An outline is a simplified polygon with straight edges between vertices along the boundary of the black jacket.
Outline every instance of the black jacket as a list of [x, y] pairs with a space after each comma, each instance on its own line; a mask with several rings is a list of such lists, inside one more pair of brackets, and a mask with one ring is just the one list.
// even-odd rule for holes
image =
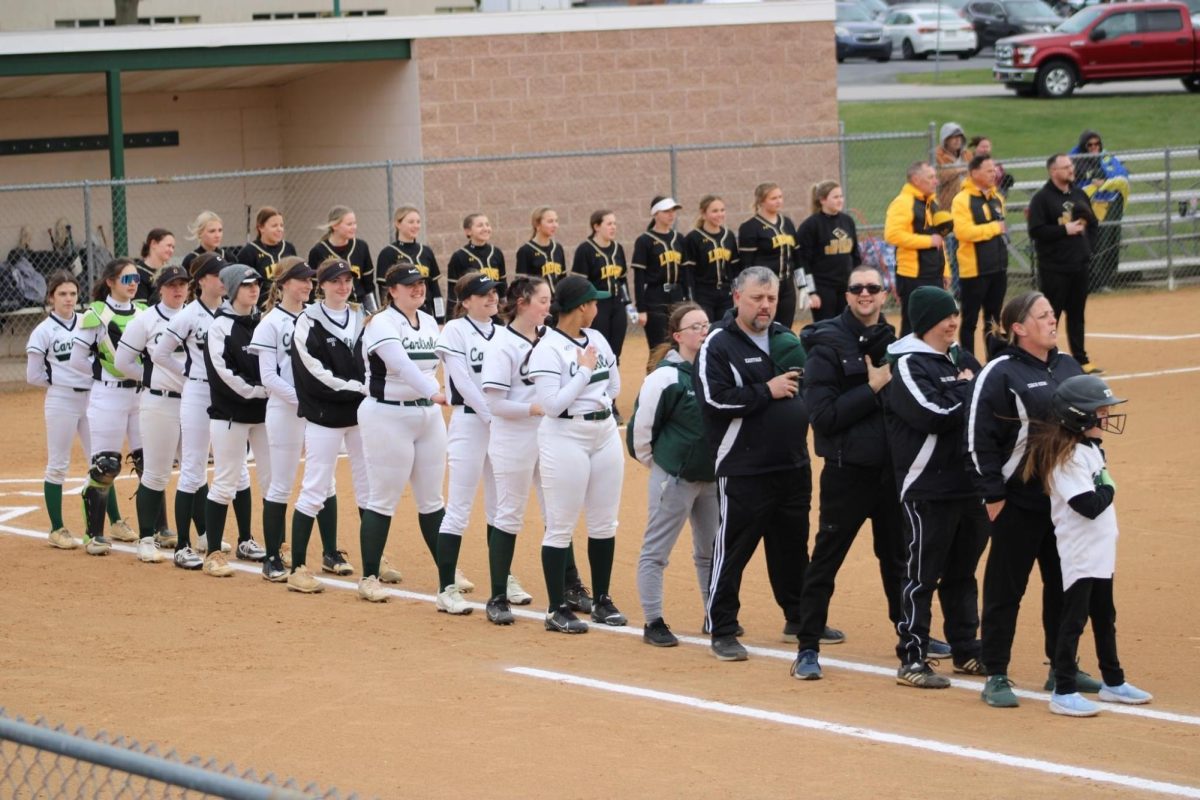
[[1049, 416], [1054, 389], [1066, 378], [1083, 373], [1076, 359], [1054, 350], [1046, 362], [1015, 346], [1010, 346], [997, 353], [973, 381], [967, 428], [966, 445], [977, 491], [988, 503], [1004, 499], [1031, 510], [1048, 513], [1051, 505], [1037, 478], [1027, 484], [1019, 478], [1031, 419], [1045, 419]]
[[911, 333], [891, 345], [888, 352], [893, 358], [893, 377], [883, 392], [888, 439], [890, 444], [899, 496], [904, 501], [957, 499], [976, 495], [962, 448], [962, 430], [966, 420], [972, 384], [957, 377], [964, 368], [978, 373], [980, 366], [974, 357], [956, 345], [947, 353], [940, 353]]
[[[731, 311], [705, 341], [699, 354], [693, 380], [710, 446], [714, 450], [717, 477], [754, 475], [805, 467], [810, 463], [807, 445], [808, 413], [801, 392], [791, 399], [773, 400], [766, 383], [782, 371], [769, 356], [739, 328]], [[773, 322], [768, 331], [771, 340], [781, 336], [795, 337], [789, 329]]]
[[831, 216], [819, 211], [806, 218], [800, 226], [796, 234], [797, 263], [804, 268], [807, 274], [814, 277], [818, 285], [830, 286], [840, 292], [845, 290], [851, 270], [862, 263], [855, 222], [848, 214], [841, 213]]
[[324, 427], [335, 428], [351, 427], [357, 424], [357, 409], [364, 397], [365, 365], [362, 356], [363, 315], [357, 308], [350, 308], [347, 324], [343, 327], [337, 324], [320, 302], [309, 305], [297, 318], [292, 349], [293, 374], [299, 407], [298, 416]]
[[[1028, 210], [1028, 228], [1030, 237], [1034, 240], [1039, 270], [1059, 272], [1081, 272], [1087, 269], [1091, 256], [1091, 240], [1099, 226], [1087, 195], [1073, 185], [1064, 193], [1049, 181], [1032, 197]], [[1071, 236], [1066, 233], [1065, 223], [1080, 219], [1087, 220], [1087, 230], [1079, 235]]]
[[848, 308], [840, 316], [804, 327], [800, 337], [809, 356], [805, 366], [804, 396], [814, 434], [816, 454], [841, 466], [880, 467], [890, 464], [881, 398], [868, 384], [867, 355], [877, 367], [884, 363], [887, 346], [896, 340], [894, 328], [881, 317], [880, 322], [868, 328], [861, 323]]
[[262, 383], [257, 356], [248, 350], [255, 329], [261, 317], [256, 309], [252, 314], [239, 316], [226, 303], [219, 310], [209, 330], [204, 355], [210, 390], [210, 404], [208, 411], [210, 419], [252, 424], [265, 423], [267, 396]]

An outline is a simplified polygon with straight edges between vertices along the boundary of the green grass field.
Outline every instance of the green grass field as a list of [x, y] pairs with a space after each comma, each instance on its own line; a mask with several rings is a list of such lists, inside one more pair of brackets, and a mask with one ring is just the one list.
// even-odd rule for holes
[[944, 69], [938, 72], [904, 73], [897, 75], [897, 82], [905, 84], [934, 85], [989, 85], [993, 83], [992, 69], [970, 69], [954, 70]]

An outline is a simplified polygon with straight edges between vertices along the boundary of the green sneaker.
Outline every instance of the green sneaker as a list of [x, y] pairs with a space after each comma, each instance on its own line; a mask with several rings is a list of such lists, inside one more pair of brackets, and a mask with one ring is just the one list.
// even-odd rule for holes
[[1013, 708], [1019, 706], [1018, 698], [1012, 690], [1013, 684], [1005, 675], [993, 675], [988, 677], [981, 695], [982, 700], [990, 706], [998, 708]]
[[[1076, 676], [1077, 692], [1094, 694], [1099, 693], [1102, 687], [1102, 683], [1086, 672], [1077, 668]], [[1049, 672], [1048, 678], [1044, 685], [1044, 690], [1053, 693], [1056, 689], [1054, 671], [1052, 666]]]

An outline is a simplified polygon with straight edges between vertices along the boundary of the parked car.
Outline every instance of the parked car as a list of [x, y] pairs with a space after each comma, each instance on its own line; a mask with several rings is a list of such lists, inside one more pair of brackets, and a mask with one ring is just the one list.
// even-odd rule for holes
[[1063, 21], [1050, 6], [1040, 0], [971, 0], [963, 9], [964, 16], [973, 24], [980, 48], [994, 45], [997, 40], [1010, 36], [1028, 33], [1042, 33], [1054, 30]]
[[835, 39], [836, 43], [836, 60], [840, 63], [850, 57], [865, 57], [880, 62], [888, 62], [891, 58], [893, 46], [891, 39], [884, 36], [884, 30], [881, 24], [872, 20], [868, 13], [856, 3], [840, 2], [836, 4]]
[[1022, 96], [1066, 97], [1083, 84], [1120, 80], [1180, 78], [1189, 92], [1200, 92], [1200, 36], [1188, 6], [1181, 2], [1107, 3], [1087, 8], [1065, 21], [1052, 33], [1030, 34], [1002, 39], [995, 46], [994, 78]]
[[952, 9], [930, 5], [906, 5], [893, 7], [884, 21], [885, 34], [900, 47], [904, 59], [926, 59], [931, 52], [956, 53], [960, 59], [967, 59], [977, 51], [977, 39], [973, 26]]

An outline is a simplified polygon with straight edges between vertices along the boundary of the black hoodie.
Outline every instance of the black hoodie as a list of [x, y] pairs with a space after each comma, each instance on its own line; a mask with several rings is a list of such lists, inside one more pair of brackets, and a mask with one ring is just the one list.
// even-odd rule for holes
[[259, 424], [265, 421], [267, 394], [261, 379], [257, 355], [248, 351], [254, 331], [261, 317], [257, 309], [246, 315], [237, 315], [226, 302], [219, 310], [208, 330], [205, 352], [205, 362], [209, 383], [211, 404], [208, 409], [210, 419], [252, 424]]
[[[1059, 190], [1052, 181], [1048, 181], [1032, 198], [1028, 208], [1028, 228], [1030, 237], [1034, 240], [1039, 270], [1058, 272], [1081, 272], [1087, 270], [1091, 256], [1091, 238], [1098, 229], [1098, 221], [1092, 209], [1090, 200], [1084, 192], [1072, 185], [1065, 191]], [[1080, 235], [1067, 235], [1065, 223], [1081, 219], [1086, 221], [1087, 229]]]

